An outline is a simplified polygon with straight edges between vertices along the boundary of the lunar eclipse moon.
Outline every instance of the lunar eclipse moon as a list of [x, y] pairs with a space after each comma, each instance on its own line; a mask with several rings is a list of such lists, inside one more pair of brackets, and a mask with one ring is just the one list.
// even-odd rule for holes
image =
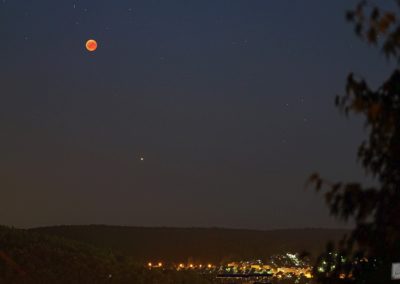
[[92, 39], [89, 39], [86, 43], [86, 49], [90, 52], [92, 52], [96, 50], [98, 45], [96, 41]]

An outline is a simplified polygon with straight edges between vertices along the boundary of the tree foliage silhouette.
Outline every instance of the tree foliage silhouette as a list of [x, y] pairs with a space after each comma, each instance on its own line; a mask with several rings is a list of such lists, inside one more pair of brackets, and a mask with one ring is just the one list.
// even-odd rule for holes
[[[309, 181], [317, 191], [325, 190], [325, 199], [332, 215], [346, 221], [355, 220], [355, 229], [340, 242], [335, 245], [329, 244], [325, 253], [319, 257], [315, 269], [318, 280], [323, 283], [334, 283], [342, 281], [360, 283], [390, 283], [391, 262], [400, 261], [400, 70], [396, 67], [388, 79], [381, 84], [377, 89], [372, 89], [366, 81], [352, 73], [348, 74], [345, 94], [336, 97], [335, 104], [345, 115], [354, 114], [362, 115], [365, 119], [365, 125], [369, 134], [367, 139], [358, 148], [358, 159], [367, 174], [377, 180], [377, 186], [371, 187], [366, 187], [359, 183], [330, 182], [324, 179], [317, 173], [311, 175]], [[388, 60], [395, 60], [400, 64], [400, 24], [398, 20], [398, 11], [385, 11], [380, 7], [375, 6], [367, 1], [361, 1], [355, 8], [346, 14], [347, 20], [354, 24], [356, 34], [363, 40], [381, 50]], [[396, 7], [400, 10], [400, 1], [396, 0]]]

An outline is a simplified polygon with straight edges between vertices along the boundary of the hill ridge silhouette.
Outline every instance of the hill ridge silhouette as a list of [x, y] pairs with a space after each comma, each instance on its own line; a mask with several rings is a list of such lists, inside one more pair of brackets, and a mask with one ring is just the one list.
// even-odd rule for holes
[[28, 230], [78, 241], [101, 248], [119, 252], [127, 255], [136, 261], [141, 262], [153, 261], [182, 262], [192, 261], [217, 263], [234, 260], [249, 259], [267, 259], [270, 255], [291, 252], [300, 252], [306, 251], [316, 256], [324, 249], [327, 242], [339, 240], [348, 230], [344, 229], [318, 228], [290, 229], [260, 230], [228, 228], [212, 227], [208, 228], [200, 227], [185, 228], [177, 227], [154, 227], [132, 226], [121, 226], [98, 224], [89, 225], [64, 225], [33, 228]]

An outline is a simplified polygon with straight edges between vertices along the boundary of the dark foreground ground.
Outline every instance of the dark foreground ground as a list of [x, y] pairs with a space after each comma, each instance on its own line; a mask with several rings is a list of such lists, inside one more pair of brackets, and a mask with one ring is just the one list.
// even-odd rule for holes
[[0, 227], [0, 283], [144, 283], [172, 284], [181, 283], [221, 283], [215, 277], [215, 272], [205, 271], [201, 273], [189, 270], [159, 269], [147, 269], [146, 264], [149, 259], [162, 260], [166, 262], [190, 261], [197, 262], [204, 261], [218, 263], [244, 259], [267, 258], [270, 254], [288, 251], [300, 251], [307, 250], [315, 253], [323, 248], [326, 241], [339, 238], [344, 232], [340, 230], [323, 230], [317, 229], [299, 230], [262, 231], [215, 229], [182, 229], [93, 226], [62, 226], [25, 230], [6, 227]]

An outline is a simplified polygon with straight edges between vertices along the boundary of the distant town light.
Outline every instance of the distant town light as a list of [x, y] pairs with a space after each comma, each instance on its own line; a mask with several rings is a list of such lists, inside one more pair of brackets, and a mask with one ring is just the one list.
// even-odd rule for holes
[[149, 261], [148, 266], [151, 267], [152, 265], [151, 261], [150, 263]]
[[159, 262], [158, 265], [160, 267], [162, 267], [163, 263], [162, 265], [162, 262]]

